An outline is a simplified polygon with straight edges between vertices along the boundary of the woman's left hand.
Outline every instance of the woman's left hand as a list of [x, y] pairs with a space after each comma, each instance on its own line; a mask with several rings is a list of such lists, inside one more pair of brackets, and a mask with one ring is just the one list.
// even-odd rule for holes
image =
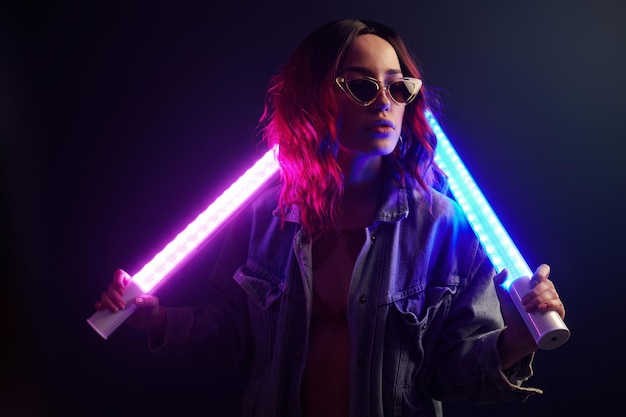
[[[536, 270], [530, 281], [530, 286], [529, 291], [522, 297], [522, 303], [526, 311], [530, 313], [537, 311], [543, 312], [554, 311], [563, 319], [565, 316], [565, 308], [553, 283], [549, 278], [550, 268], [547, 264], [542, 264]], [[504, 270], [496, 275], [494, 279], [505, 322], [507, 326], [505, 339], [511, 343], [516, 343], [518, 347], [529, 351], [533, 351], [537, 349], [536, 343], [527, 328], [525, 323], [514, 304], [508, 291], [501, 285], [506, 281], [508, 274], [508, 270]]]
[[[522, 302], [527, 312], [532, 312], [537, 310], [543, 312], [552, 311], [556, 311], [563, 320], [565, 316], [565, 308], [553, 283], [549, 278], [550, 268], [548, 264], [542, 264], [536, 270], [530, 281], [530, 289], [526, 295], [522, 298]], [[503, 271], [494, 278], [495, 284], [500, 288], [508, 275], [507, 271]]]

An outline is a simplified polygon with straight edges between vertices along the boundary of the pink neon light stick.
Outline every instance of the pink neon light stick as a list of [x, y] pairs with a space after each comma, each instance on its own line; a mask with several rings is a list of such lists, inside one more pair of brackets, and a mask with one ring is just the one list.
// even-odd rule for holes
[[126, 289], [123, 298], [127, 306], [124, 310], [113, 313], [107, 310], [97, 311], [86, 321], [105, 339], [130, 316], [136, 307], [133, 301], [138, 295], [152, 293], [171, 276], [173, 272], [185, 262], [201, 244], [207, 241], [230, 218], [233, 213], [244, 205], [278, 170], [278, 164], [276, 160], [276, 150], [270, 150], [238, 179], [203, 212], [181, 232], [163, 249], [137, 273], [133, 277]]
[[[127, 287], [123, 298], [128, 308], [120, 312], [98, 311], [86, 321], [105, 339], [131, 314], [136, 307], [132, 301], [136, 296], [154, 292], [176, 268], [182, 265], [200, 244], [205, 241], [266, 182], [278, 171], [278, 165], [275, 158], [278, 148], [269, 151], [219, 197], [184, 230], [135, 275]], [[471, 214], [470, 219], [473, 228], [484, 246], [491, 230], [498, 221], [481, 194], [473, 194], [473, 189], [479, 190], [468, 173], [464, 175], [465, 169], [431, 112], [426, 114], [433, 129], [437, 134], [440, 144], [446, 151], [437, 150], [438, 161], [443, 165], [448, 165], [446, 172], [450, 176], [451, 184], [457, 184], [455, 196], [459, 201], [468, 201], [485, 206], [475, 211], [487, 219], [484, 228], [480, 223], [481, 219], [473, 215], [474, 207], [461, 204], [466, 214]], [[557, 314], [553, 312], [533, 318], [524, 312], [519, 295], [514, 300], [539, 346], [545, 349], [551, 349], [559, 346], [569, 339], [569, 330]], [[490, 254], [492, 261], [507, 252], [518, 252], [502, 227], [502, 232], [493, 231], [496, 235], [489, 247], [495, 242], [497, 256]], [[518, 279], [529, 268], [517, 253], [524, 270], [513, 278], [522, 283], [526, 281]], [[515, 266], [516, 262], [503, 265], [510, 269]], [[513, 289], [517, 291], [517, 286], [522, 284], [516, 284]], [[481, 230], [490, 230], [483, 234]], [[482, 197], [475, 201], [477, 196]]]

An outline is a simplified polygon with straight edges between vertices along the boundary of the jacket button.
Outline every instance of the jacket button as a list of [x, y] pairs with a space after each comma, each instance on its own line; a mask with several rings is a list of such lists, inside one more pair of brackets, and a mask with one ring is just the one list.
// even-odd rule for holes
[[367, 301], [367, 297], [363, 296], [361, 296], [358, 301], [360, 301], [358, 302], [362, 304], [365, 303]]

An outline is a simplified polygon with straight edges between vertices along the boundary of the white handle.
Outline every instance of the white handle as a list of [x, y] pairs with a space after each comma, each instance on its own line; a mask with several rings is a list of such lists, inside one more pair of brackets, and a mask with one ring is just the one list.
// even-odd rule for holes
[[145, 293], [131, 280], [126, 287], [122, 298], [126, 305], [125, 309], [112, 312], [109, 310], [104, 310], [96, 311], [87, 321], [96, 332], [102, 337], [106, 339], [133, 313], [136, 308], [134, 301], [136, 297]]
[[547, 350], [553, 349], [558, 347], [565, 343], [570, 337], [570, 332], [561, 317], [554, 311], [545, 312], [536, 311], [532, 313], [526, 312], [522, 302], [522, 298], [530, 289], [530, 278], [525, 276], [517, 279], [510, 284], [509, 292], [514, 303], [520, 314], [524, 320], [536, 343], [540, 349]]

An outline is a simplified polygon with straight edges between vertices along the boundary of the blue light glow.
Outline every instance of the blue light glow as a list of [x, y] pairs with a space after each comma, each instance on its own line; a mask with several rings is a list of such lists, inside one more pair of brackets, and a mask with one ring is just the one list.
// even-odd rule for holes
[[427, 111], [425, 115], [438, 140], [435, 157], [435, 161], [448, 176], [450, 189], [455, 199], [459, 203], [475, 233], [481, 242], [497, 272], [508, 269], [509, 274], [504, 286], [508, 289], [513, 281], [521, 277], [532, 277], [533, 273], [512, 240], [455, 150], [436, 119], [431, 112]]
[[[458, 202], [498, 273], [506, 267], [510, 274], [504, 285], [513, 296], [513, 300], [527, 326], [540, 348], [551, 349], [561, 345], [569, 338], [569, 331], [561, 319], [554, 311], [544, 314], [538, 312], [526, 313], [520, 299], [528, 288], [528, 280], [533, 274], [454, 149], [432, 113], [427, 111], [425, 115], [438, 140], [435, 156], [435, 160], [447, 175], [452, 194]], [[97, 311], [87, 321], [105, 340], [117, 327], [123, 323], [136, 307], [132, 301], [139, 294], [153, 292], [183, 263], [196, 253], [196, 248], [203, 243], [230, 218], [232, 213], [248, 202], [254, 193], [280, 169], [275, 157], [278, 148], [269, 151], [172, 241], [134, 276], [123, 297], [127, 308], [116, 313], [107, 310]]]

